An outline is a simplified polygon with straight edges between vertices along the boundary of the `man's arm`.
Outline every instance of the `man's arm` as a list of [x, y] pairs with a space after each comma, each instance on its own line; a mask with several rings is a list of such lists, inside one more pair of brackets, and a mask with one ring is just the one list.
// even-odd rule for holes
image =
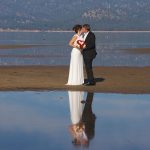
[[93, 33], [89, 36], [91, 37], [88, 37], [87, 41], [85, 41], [85, 46], [86, 44], [85, 50], [91, 49], [95, 49], [95, 35]]

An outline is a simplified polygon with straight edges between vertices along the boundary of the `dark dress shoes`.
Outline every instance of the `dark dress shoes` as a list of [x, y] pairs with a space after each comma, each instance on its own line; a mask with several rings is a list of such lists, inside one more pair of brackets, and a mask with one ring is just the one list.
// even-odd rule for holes
[[88, 83], [84, 83], [83, 85], [88, 86], [93, 86], [97, 84], [94, 82], [86, 82]]
[[81, 85], [86, 85], [88, 83], [86, 82], [85, 82]]

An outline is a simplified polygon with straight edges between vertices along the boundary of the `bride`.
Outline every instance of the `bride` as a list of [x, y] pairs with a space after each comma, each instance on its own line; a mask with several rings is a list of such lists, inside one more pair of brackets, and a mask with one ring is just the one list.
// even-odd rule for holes
[[82, 26], [80, 25], [75, 25], [73, 28], [73, 32], [74, 30], [76, 34], [73, 36], [69, 43], [70, 46], [73, 47], [71, 54], [70, 66], [69, 73], [68, 81], [66, 85], [82, 85], [84, 82], [83, 65], [83, 60], [82, 49], [83, 49], [85, 45], [84, 46], [84, 42], [81, 32], [82, 34]]
[[84, 97], [84, 92], [76, 91], [68, 91], [69, 100], [70, 112], [71, 120], [72, 124], [69, 126], [69, 130], [73, 138], [74, 138], [72, 142], [75, 145], [88, 145], [89, 141], [85, 130], [86, 128], [85, 124], [82, 120], [83, 113], [85, 106], [84, 102], [83, 104], [82, 102]]

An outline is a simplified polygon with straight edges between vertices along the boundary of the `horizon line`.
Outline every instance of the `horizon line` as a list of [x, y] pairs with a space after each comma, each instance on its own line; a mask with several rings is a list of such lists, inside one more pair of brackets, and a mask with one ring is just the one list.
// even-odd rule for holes
[[[0, 32], [75, 32], [71, 30], [44, 30], [34, 29], [36, 30], [32, 29], [31, 30], [29, 29], [0, 29]], [[92, 32], [102, 32], [100, 33], [105, 32], [150, 32], [150, 30], [92, 30]]]

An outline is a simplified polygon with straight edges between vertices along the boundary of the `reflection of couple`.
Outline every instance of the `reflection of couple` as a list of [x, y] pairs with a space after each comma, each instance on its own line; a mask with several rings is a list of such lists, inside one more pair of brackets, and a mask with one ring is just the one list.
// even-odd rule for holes
[[[86, 24], [82, 25], [84, 26], [79, 25], [75, 25], [73, 28], [76, 34], [73, 36], [69, 43], [69, 45], [73, 47], [71, 54], [70, 67], [68, 81], [67, 85], [87, 85], [85, 86], [95, 85], [95, 83], [92, 66], [93, 59], [95, 58], [97, 53], [96, 52], [95, 40], [95, 36], [93, 32], [91, 32], [90, 25]], [[83, 65], [83, 60], [84, 62], [87, 75], [87, 82], [84, 82]]]
[[83, 101], [84, 95], [84, 93], [83, 92], [69, 91], [68, 94], [69, 94], [69, 98], [70, 110], [72, 124], [69, 128], [70, 132], [74, 139], [73, 142], [74, 145], [81, 145], [88, 146], [89, 144], [89, 140], [93, 138], [94, 135], [95, 121], [96, 118], [92, 111], [92, 105], [93, 97], [93, 93], [88, 93], [87, 96], [86, 101]]

